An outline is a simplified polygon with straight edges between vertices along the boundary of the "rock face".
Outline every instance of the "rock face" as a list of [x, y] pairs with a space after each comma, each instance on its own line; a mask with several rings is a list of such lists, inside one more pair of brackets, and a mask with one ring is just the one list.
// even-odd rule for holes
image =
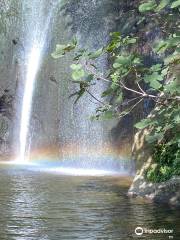
[[145, 173], [148, 168], [152, 165], [154, 164], [152, 156], [152, 151], [147, 144], [145, 140], [146, 135], [148, 134], [148, 130], [145, 129], [140, 131], [136, 134], [134, 138], [133, 151], [133, 155], [136, 160], [136, 164], [137, 172], [132, 184], [128, 192], [128, 196], [133, 197], [139, 197], [148, 199], [154, 202], [161, 203], [163, 203], [171, 205], [178, 207], [180, 206], [180, 177], [178, 176], [171, 179], [165, 182], [159, 183], [154, 183], [148, 182], [145, 178]]
[[[19, 38], [20, 19], [18, 16], [21, 5], [20, 1], [1, 1], [0, 5], [1, 11], [0, 23], [1, 27], [0, 32], [0, 159], [8, 159], [12, 151], [13, 134], [14, 104], [14, 98], [16, 94], [17, 74], [16, 76], [17, 66], [17, 61], [19, 54], [18, 47], [20, 43]], [[18, 9], [17, 13], [14, 9]]]
[[[38, 75], [34, 95], [30, 128], [30, 143], [32, 148], [40, 148], [45, 146], [64, 145], [77, 145], [79, 140], [81, 146], [83, 145], [104, 146], [104, 143], [112, 145], [117, 149], [121, 148], [126, 153], [131, 154], [131, 145], [134, 133], [133, 125], [139, 119], [146, 116], [146, 109], [143, 105], [135, 112], [120, 121], [91, 122], [89, 119], [95, 112], [96, 105], [88, 95], [82, 97], [77, 105], [74, 105], [74, 99], [68, 97], [73, 93], [77, 91], [77, 87], [71, 82], [71, 75], [69, 66], [71, 66], [72, 56], [67, 56], [57, 61], [52, 60], [51, 54], [58, 43], [62, 44], [67, 43], [75, 34], [82, 47], [93, 49], [98, 49], [107, 43], [109, 39], [109, 33], [113, 31], [119, 31], [123, 34], [128, 34], [133, 31], [135, 33], [139, 30], [136, 23], [139, 21], [140, 15], [134, 9], [138, 1], [120, 1], [106, 0], [102, 1], [98, 0], [77, 0], [79, 1], [68, 0], [63, 8], [60, 4], [53, 17], [53, 22], [49, 32], [45, 54]], [[22, 0], [12, 6], [12, 9], [18, 9], [17, 16], [13, 16], [13, 19], [8, 19], [7, 34], [0, 33], [0, 45], [3, 51], [0, 56], [0, 88], [5, 89], [9, 89], [11, 94], [16, 97], [15, 107], [16, 119], [9, 122], [8, 136], [8, 141], [11, 145], [18, 140], [19, 119], [21, 108], [21, 94], [17, 93], [17, 88], [20, 84], [20, 80], [24, 75], [24, 39], [27, 29], [27, 24], [24, 19], [26, 14], [31, 17], [32, 6], [31, 1]], [[106, 89], [107, 85], [99, 83], [92, 91], [100, 99], [102, 91]], [[109, 61], [107, 55], [98, 61], [101, 70], [104, 71], [108, 68]], [[151, 43], [152, 31], [147, 31], [147, 36], [141, 41]], [[144, 56], [150, 61], [152, 61], [148, 49]], [[51, 1], [43, 0], [48, 2], [47, 8]], [[146, 30], [150, 28], [146, 23]], [[133, 97], [128, 93], [128, 98]], [[156, 33], [154, 37], [158, 36], [157, 31]], [[132, 10], [131, 14], [128, 9]], [[140, 38], [142, 33], [139, 32]], [[21, 3], [24, 2], [25, 6]], [[14, 138], [12, 137], [13, 132]]]
[[[53, 16], [53, 22], [50, 28], [47, 40], [47, 44], [41, 66], [38, 73], [34, 94], [31, 119], [30, 128], [29, 144], [31, 148], [42, 148], [46, 146], [73, 145], [77, 146], [78, 141], [80, 145], [85, 147], [91, 144], [94, 146], [98, 145], [103, 146], [105, 142], [111, 142], [111, 129], [116, 126], [117, 121], [107, 122], [90, 122], [89, 117], [94, 114], [96, 105], [88, 95], [81, 99], [75, 107], [74, 103], [74, 99], [68, 97], [78, 89], [71, 81], [71, 72], [69, 66], [71, 65], [72, 57], [71, 55], [57, 61], [53, 60], [50, 54], [54, 51], [56, 44], [63, 44], [68, 42], [75, 34], [82, 47], [86, 46], [90, 49], [97, 49], [106, 44], [109, 38], [109, 33], [114, 30], [115, 22], [115, 6], [109, 0], [101, 1], [97, 0], [91, 1], [73, 1], [69, 0], [62, 9], [60, 3]], [[18, 149], [19, 141], [18, 139], [22, 100], [22, 92], [17, 90], [21, 88], [22, 80], [25, 74], [24, 47], [26, 43], [24, 40], [29, 26], [25, 20], [27, 17], [31, 17], [31, 1], [17, 1], [19, 2], [11, 7], [14, 9], [18, 9], [17, 16], [13, 16], [13, 19], [8, 19], [7, 32], [6, 36], [0, 32], [0, 44], [1, 48], [0, 59], [0, 97], [2, 96], [5, 89], [9, 90], [11, 95], [15, 96], [13, 104], [13, 114], [12, 118], [8, 120], [8, 128], [6, 133], [3, 137], [4, 141], [8, 143], [7, 148], [14, 144], [14, 149]], [[99, 65], [102, 71], [106, 69], [108, 65], [108, 57], [106, 56], [99, 61]], [[99, 84], [98, 90], [92, 89], [98, 98], [102, 92], [106, 88], [105, 84]], [[47, 6], [51, 3], [47, 0]]]
[[128, 192], [128, 195], [132, 197], [141, 197], [149, 199], [154, 202], [161, 203], [163, 203], [175, 206], [180, 207], [180, 177], [174, 177], [171, 179], [165, 182], [161, 183], [150, 183], [145, 180], [143, 175], [136, 175], [135, 179], [134, 179], [133, 183]]
[[[71, 72], [69, 67], [72, 62], [72, 56], [67, 55], [66, 57], [53, 62], [55, 68], [54, 75], [58, 82], [58, 117], [59, 123], [58, 132], [59, 144], [62, 146], [71, 146], [79, 152], [88, 148], [94, 148], [98, 145], [100, 149], [105, 143], [109, 142], [109, 133], [113, 124], [109, 122], [91, 121], [90, 118], [95, 113], [95, 109], [97, 106], [88, 94], [85, 94], [75, 105], [74, 103], [76, 96], [69, 98], [74, 92], [78, 91], [78, 86], [71, 81]], [[97, 0], [93, 1], [74, 1], [70, 0], [65, 4], [63, 9], [60, 11], [56, 21], [56, 27], [53, 34], [52, 45], [67, 43], [75, 35], [81, 47], [89, 48], [93, 50], [98, 49], [107, 43], [109, 34], [111, 27], [111, 20], [112, 16], [108, 14], [112, 10], [109, 5], [108, 0], [102, 1]], [[106, 84], [100, 83], [90, 89], [90, 90], [97, 98], [101, 99], [101, 93], [106, 89]], [[98, 61], [99, 66], [103, 72], [107, 67], [107, 55]]]

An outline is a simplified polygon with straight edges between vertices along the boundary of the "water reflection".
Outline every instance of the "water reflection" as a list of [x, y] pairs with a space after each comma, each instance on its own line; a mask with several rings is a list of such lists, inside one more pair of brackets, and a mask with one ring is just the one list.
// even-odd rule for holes
[[[128, 180], [124, 178], [114, 177], [99, 178], [93, 177], [79, 177], [54, 175], [47, 173], [34, 172], [6, 166], [0, 168], [0, 209], [1, 213], [0, 218], [0, 239], [7, 240], [52, 240], [81, 239], [85, 240], [104, 239], [121, 240], [136, 239], [134, 232], [135, 227], [140, 226], [151, 228], [164, 228], [173, 229], [178, 237], [179, 219], [178, 213], [176, 210], [163, 206], [138, 201], [134, 199], [129, 199], [126, 195], [128, 184]], [[168, 235], [154, 235], [154, 239], [168, 239]], [[153, 239], [151, 235], [145, 235], [139, 239]]]

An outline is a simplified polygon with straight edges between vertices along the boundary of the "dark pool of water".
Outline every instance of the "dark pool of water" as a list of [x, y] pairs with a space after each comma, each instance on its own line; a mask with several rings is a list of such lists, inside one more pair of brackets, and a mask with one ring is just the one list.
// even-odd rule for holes
[[[110, 240], [147, 239], [151, 240], [180, 239], [179, 231], [180, 227], [179, 220], [179, 210], [168, 207], [128, 198], [126, 195], [130, 179], [118, 177], [81, 177], [65, 176], [44, 172], [33, 171], [9, 166], [0, 166], [0, 240], [75, 240], [73, 239], [93, 240], [97, 239], [104, 240]], [[139, 237], [133, 232], [137, 226], [145, 228], [154, 229], [164, 228], [173, 230], [174, 234], [144, 234]]]

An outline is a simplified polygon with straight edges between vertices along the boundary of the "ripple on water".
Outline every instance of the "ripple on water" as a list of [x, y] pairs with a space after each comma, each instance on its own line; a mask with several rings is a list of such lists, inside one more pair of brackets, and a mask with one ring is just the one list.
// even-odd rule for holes
[[[38, 172], [23, 168], [7, 166], [0, 166], [0, 209], [1, 213], [0, 218], [0, 239], [7, 240], [42, 240], [91, 239], [111, 239], [116, 240], [135, 239], [134, 231], [135, 227], [140, 226], [151, 228], [161, 228], [174, 229], [177, 235], [180, 228], [178, 211], [167, 207], [138, 201], [134, 199], [129, 199], [126, 194], [129, 185], [131, 181], [128, 177], [110, 176], [97, 177], [87, 176], [85, 177], [65, 176], [58, 174], [51, 174], [51, 172]], [[155, 239], [165, 240], [165, 235], [155, 235]], [[146, 235], [145, 239], [153, 240], [151, 235]]]

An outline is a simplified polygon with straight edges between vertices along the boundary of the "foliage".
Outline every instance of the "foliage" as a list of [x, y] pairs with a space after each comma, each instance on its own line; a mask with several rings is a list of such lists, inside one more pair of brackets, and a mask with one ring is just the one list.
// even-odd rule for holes
[[55, 59], [57, 59], [64, 56], [66, 53], [71, 51], [74, 50], [77, 44], [77, 43], [76, 39], [73, 39], [71, 44], [63, 45], [58, 44], [56, 45], [56, 49], [54, 53], [52, 53], [52, 57]]
[[[143, 104], [144, 101], [153, 101], [156, 105], [155, 109], [149, 117], [134, 125], [138, 129], [149, 128], [150, 133], [147, 138], [148, 144], [154, 144], [155, 148], [155, 157], [156, 167], [148, 170], [147, 177], [150, 180], [165, 181], [174, 174], [179, 174], [179, 168], [179, 164], [174, 156], [177, 154], [177, 150], [180, 145], [179, 139], [180, 119], [180, 70], [179, 66], [180, 60], [180, 34], [178, 30], [180, 1], [166, 0], [156, 1], [151, 0], [147, 1], [143, 1], [137, 8], [141, 17], [140, 23], [145, 20], [145, 16], [152, 21], [162, 34], [162, 38], [154, 41], [151, 47], [151, 51], [159, 61], [155, 63], [151, 62], [150, 67], [145, 63], [143, 54], [139, 50], [139, 46], [143, 43], [139, 36], [132, 33], [127, 36], [122, 35], [118, 32], [111, 33], [111, 41], [105, 46], [93, 52], [86, 49], [78, 48], [78, 43], [74, 40], [67, 45], [57, 45], [57, 50], [51, 55], [57, 59], [73, 49], [74, 55], [72, 68], [72, 78], [74, 83], [79, 84], [80, 90], [71, 96], [77, 96], [75, 104], [85, 92], [98, 101], [99, 106], [93, 119], [109, 119], [113, 117], [121, 118], [135, 110], [139, 104]], [[103, 74], [98, 70], [97, 63], [97, 59], [102, 57], [105, 53], [109, 55], [111, 61], [111, 65], [109, 71]], [[108, 87], [102, 94], [101, 99], [99, 99], [91, 93], [91, 86], [97, 84], [100, 80], [108, 83]], [[173, 163], [172, 164], [167, 160], [172, 152]], [[162, 164], [162, 160], [157, 160], [157, 154], [167, 162]], [[176, 161], [177, 165], [173, 165]], [[175, 166], [178, 167], [175, 171]], [[159, 179], [156, 178], [159, 174]]]
[[157, 7], [156, 1], [155, 0], [151, 0], [151, 1], [146, 2], [140, 5], [139, 7], [139, 11], [142, 12], [146, 12], [152, 10]]
[[160, 182], [168, 180], [173, 176], [176, 175], [180, 175], [180, 151], [177, 143], [168, 144], [170, 143], [166, 144], [162, 144], [156, 145], [154, 152], [153, 157], [155, 164], [151, 165], [151, 167], [146, 171], [146, 175], [145, 173], [147, 179], [152, 182]]

